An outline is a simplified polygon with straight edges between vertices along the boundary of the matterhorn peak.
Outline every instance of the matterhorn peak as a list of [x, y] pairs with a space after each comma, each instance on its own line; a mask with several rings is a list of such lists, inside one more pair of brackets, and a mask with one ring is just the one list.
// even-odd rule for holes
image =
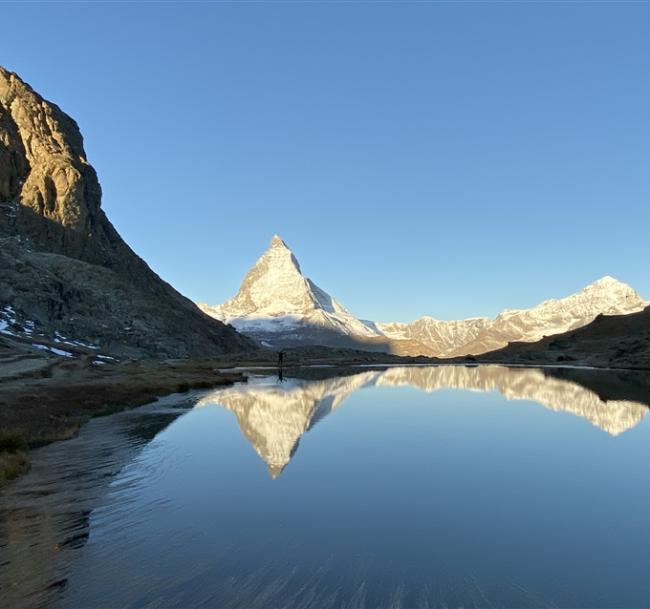
[[286, 243], [279, 235], [275, 234], [271, 240], [269, 246], [262, 256], [257, 261], [253, 268], [248, 272], [257, 276], [270, 273], [270, 278], [279, 275], [299, 275], [302, 279], [302, 273], [299, 263]]
[[291, 334], [297, 337], [306, 330], [313, 336], [318, 335], [317, 344], [323, 344], [333, 333], [339, 341], [340, 337], [355, 336], [378, 338], [382, 335], [376, 330], [353, 316], [336, 300], [303, 275], [297, 259], [281, 237], [275, 234], [266, 250], [246, 275], [237, 294], [221, 306], [199, 305], [203, 311], [216, 318], [245, 329], [254, 337], [269, 344], [278, 336]]
[[269, 248], [283, 248], [289, 250], [289, 248], [286, 243], [278, 234], [274, 234], [272, 238], [270, 243]]

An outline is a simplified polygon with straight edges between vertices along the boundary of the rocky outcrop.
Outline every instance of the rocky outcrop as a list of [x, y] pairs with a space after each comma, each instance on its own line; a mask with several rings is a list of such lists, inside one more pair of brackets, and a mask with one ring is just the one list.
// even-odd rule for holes
[[105, 351], [121, 355], [175, 357], [200, 356], [252, 349], [252, 343], [233, 329], [206, 316], [191, 302], [158, 277], [124, 242], [101, 209], [101, 188], [95, 171], [86, 158], [81, 134], [75, 121], [54, 104], [45, 100], [15, 74], [0, 67], [0, 269], [0, 305], [11, 305], [16, 312], [18, 333], [22, 322], [30, 321], [43, 334], [61, 333], [96, 343]]

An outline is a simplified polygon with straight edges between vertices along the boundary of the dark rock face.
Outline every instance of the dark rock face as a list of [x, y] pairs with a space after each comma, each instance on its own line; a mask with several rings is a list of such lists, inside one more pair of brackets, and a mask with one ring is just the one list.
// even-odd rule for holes
[[44, 331], [96, 342], [105, 351], [120, 355], [164, 357], [199, 357], [254, 349], [253, 344], [230, 327], [208, 317], [191, 302], [158, 277], [124, 242], [101, 209], [101, 188], [95, 171], [86, 159], [82, 136], [76, 123], [55, 105], [43, 99], [16, 75], [0, 67], [0, 306], [11, 305], [20, 318], [32, 320]]

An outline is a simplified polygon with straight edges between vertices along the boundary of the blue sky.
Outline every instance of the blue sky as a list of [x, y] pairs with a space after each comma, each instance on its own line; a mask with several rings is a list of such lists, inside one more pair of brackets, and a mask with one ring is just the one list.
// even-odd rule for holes
[[104, 191], [104, 209], [126, 240], [160, 274], [192, 299], [217, 303], [234, 294], [245, 272], [277, 232], [295, 251], [305, 273], [363, 318], [407, 320], [425, 314], [448, 318], [497, 313], [501, 308], [530, 306], [546, 298], [565, 295], [607, 273], [628, 282], [649, 299], [650, 160], [650, 3], [281, 3], [16, 3], [3, 3], [0, 60], [77, 120], [85, 137], [89, 161], [97, 168]]

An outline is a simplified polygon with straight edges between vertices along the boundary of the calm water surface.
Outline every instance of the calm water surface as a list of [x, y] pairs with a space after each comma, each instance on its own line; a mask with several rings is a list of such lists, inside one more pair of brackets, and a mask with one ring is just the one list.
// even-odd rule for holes
[[607, 401], [591, 388], [599, 385], [552, 375], [547, 370], [488, 367], [390, 368], [316, 380], [252, 377], [250, 383], [190, 396], [171, 397], [141, 409], [91, 421], [77, 438], [35, 451], [33, 471], [0, 494], [0, 583], [5, 607], [113, 608], [118, 607], [261, 607], [650, 607], [650, 423], [636, 383]]

